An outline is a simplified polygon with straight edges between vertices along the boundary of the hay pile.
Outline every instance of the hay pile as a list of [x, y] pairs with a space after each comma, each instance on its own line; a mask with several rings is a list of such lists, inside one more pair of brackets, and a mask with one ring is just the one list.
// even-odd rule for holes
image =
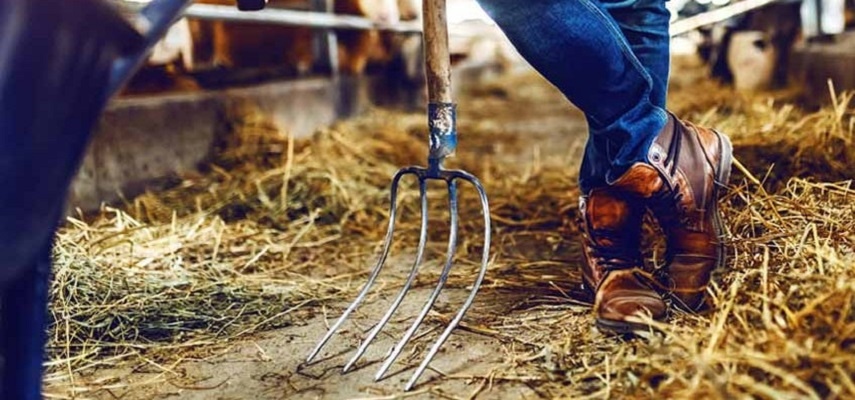
[[[474, 313], [469, 319], [509, 346], [508, 367], [484, 377], [447, 376], [498, 385], [504, 382], [523, 382], [546, 397], [622, 395], [641, 398], [758, 396], [772, 398], [805, 397], [844, 398], [855, 394], [855, 192], [850, 181], [855, 162], [852, 144], [855, 115], [850, 96], [839, 97], [836, 106], [812, 112], [782, 102], [786, 96], [740, 96], [720, 87], [705, 87], [700, 101], [689, 84], [675, 84], [674, 109], [696, 121], [721, 128], [732, 136], [738, 157], [751, 173], [736, 177], [724, 205], [729, 228], [731, 260], [714, 290], [717, 307], [709, 316], [675, 315], [664, 336], [626, 342], [594, 333], [588, 309], [579, 305], [578, 249], [574, 245], [577, 189], [573, 178], [579, 160], [544, 161], [518, 135], [503, 127], [519, 116], [497, 111], [513, 109], [548, 117], [562, 98], [535, 77], [521, 76], [479, 90], [476, 97], [464, 100], [470, 118], [461, 120], [464, 150], [453, 164], [481, 176], [491, 197], [495, 226], [494, 260], [482, 296], [530, 295], [507, 308], [522, 311], [502, 314]], [[204, 175], [189, 178], [171, 190], [143, 195], [119, 209], [105, 208], [100, 215], [72, 218], [61, 232], [56, 245], [48, 391], [62, 397], [122, 385], [120, 381], [87, 379], [95, 370], [108, 367], [142, 367], [165, 371], [181, 358], [212, 352], [255, 332], [288, 326], [333, 300], [352, 296], [366, 273], [363, 260], [370, 259], [386, 227], [389, 177], [399, 166], [423, 162], [426, 132], [422, 115], [380, 111], [320, 132], [310, 141], [292, 141], [250, 111], [237, 112], [234, 136]], [[414, 246], [416, 224], [404, 220], [401, 247]], [[478, 229], [478, 208], [462, 209], [464, 229]], [[401, 197], [405, 213], [415, 214], [414, 189]], [[448, 286], [465, 287], [472, 278], [458, 271]], [[461, 255], [479, 252], [477, 237], [462, 244]], [[443, 194], [434, 187], [432, 208], [441, 216]], [[537, 255], [518, 249], [519, 243], [538, 243]], [[442, 239], [445, 224], [436, 224], [432, 236]]]

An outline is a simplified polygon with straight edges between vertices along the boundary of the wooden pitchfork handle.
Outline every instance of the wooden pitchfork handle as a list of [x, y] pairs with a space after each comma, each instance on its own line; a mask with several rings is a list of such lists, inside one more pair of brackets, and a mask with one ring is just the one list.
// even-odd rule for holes
[[452, 103], [451, 80], [451, 71], [448, 32], [446, 0], [423, 0], [423, 16], [426, 68], [426, 76], [430, 102], [439, 103]]
[[429, 139], [428, 169], [434, 176], [443, 169], [443, 160], [455, 153], [457, 145], [456, 114], [456, 105], [452, 102], [451, 72], [446, 5], [446, 0], [423, 0], [423, 29], [425, 53], [426, 76], [429, 102], [427, 111], [428, 117]]

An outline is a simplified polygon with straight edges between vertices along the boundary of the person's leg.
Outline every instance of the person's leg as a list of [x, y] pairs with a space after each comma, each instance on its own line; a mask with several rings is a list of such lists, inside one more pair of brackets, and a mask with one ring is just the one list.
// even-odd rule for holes
[[[695, 311], [705, 305], [704, 295], [713, 269], [723, 263], [722, 230], [717, 208], [717, 196], [729, 177], [732, 150], [727, 137], [715, 131], [684, 123], [663, 110], [667, 73], [663, 33], [654, 27], [664, 27], [660, 6], [649, 0], [636, 0], [610, 4], [611, 11], [622, 20], [635, 46], [635, 51], [608, 10], [594, 0], [560, 1], [537, 0], [522, 4], [512, 0], [481, 0], [482, 4], [527, 60], [586, 114], [591, 132], [580, 172], [582, 227], [585, 281], [595, 296], [596, 319], [625, 330], [634, 309], [645, 309], [655, 316], [663, 305], [653, 298], [646, 282], [632, 277], [643, 275], [638, 245], [639, 212], [634, 205], [644, 204], [653, 209], [668, 239], [668, 248], [662, 281], [682, 308]], [[658, 85], [648, 69], [658, 76]], [[649, 64], [645, 67], [636, 52]]]
[[652, 102], [653, 80], [635, 54], [615, 21], [600, 3], [592, 0], [557, 1], [551, 0], [535, 0], [523, 3], [512, 0], [480, 0], [482, 7], [497, 23], [529, 63], [587, 115], [591, 134], [585, 152], [580, 178], [580, 184], [584, 192], [604, 185], [620, 176], [633, 163], [644, 160], [653, 138], [665, 124], [667, 117], [663, 109]]
[[[669, 290], [674, 304], [691, 312], [705, 306], [705, 294], [713, 269], [723, 263], [722, 228], [717, 207], [719, 188], [725, 185], [729, 177], [731, 146], [727, 138], [719, 133], [672, 118], [667, 128], [656, 137], [652, 150], [651, 163], [657, 171], [648, 182], [662, 179], [667, 183], [647, 203], [658, 220], [667, 239], [666, 263], [660, 278]], [[670, 14], [666, 8], [664, 0], [600, 0], [620, 26], [634, 52], [653, 79], [652, 102], [658, 106], [665, 108], [668, 74], [670, 64], [668, 27]], [[642, 168], [636, 168], [633, 174], [643, 173]]]
[[[647, 311], [656, 319], [664, 316], [664, 303], [656, 298], [643, 269], [638, 243], [640, 232], [640, 203], [655, 209], [669, 242], [664, 282], [687, 309], [701, 308], [712, 267], [722, 262], [719, 219], [715, 218], [717, 189], [725, 184], [729, 175], [731, 151], [728, 139], [717, 132], [685, 124], [664, 111], [668, 72], [667, 28], [663, 5], [651, 0], [628, 0], [624, 3], [612, 2], [608, 8], [594, 0], [560, 1], [537, 0], [523, 3], [512, 0], [480, 0], [482, 5], [526, 59], [585, 113], [589, 123], [590, 134], [580, 172], [583, 266], [586, 286], [595, 294], [594, 307], [598, 322], [620, 330], [632, 327], [631, 316], [638, 311]], [[624, 31], [611, 14], [618, 15], [624, 26]]]
[[670, 68], [670, 37], [669, 33], [670, 19], [670, 12], [666, 7], [666, 0], [599, 0], [603, 6], [615, 20], [636, 56], [652, 79], [651, 102], [658, 107], [665, 108]]
[[498, 24], [529, 63], [586, 114], [590, 132], [580, 175], [580, 183], [583, 193], [580, 203], [584, 284], [593, 298], [597, 325], [605, 330], [623, 332], [639, 328], [636, 318], [640, 312], [661, 320], [665, 315], [666, 305], [652, 286], [652, 278], [643, 270], [639, 245], [643, 202], [634, 194], [611, 183], [619, 178], [634, 164], [645, 161], [651, 142], [666, 123], [667, 113], [651, 101], [654, 81], [634, 53], [617, 24], [601, 4], [593, 0], [547, 1], [481, 0], [482, 7]]

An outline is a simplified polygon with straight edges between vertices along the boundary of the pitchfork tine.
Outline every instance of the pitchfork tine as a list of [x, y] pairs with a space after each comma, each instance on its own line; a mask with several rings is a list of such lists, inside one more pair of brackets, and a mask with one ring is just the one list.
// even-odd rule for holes
[[458, 235], [458, 201], [456, 184], [452, 178], [448, 183], [450, 215], [450, 229], [447, 258], [438, 283], [421, 312], [403, 337], [394, 348], [391, 355], [387, 358], [375, 377], [376, 382], [382, 379], [385, 374], [397, 358], [423, 321], [436, 301], [447, 280], [449, 272], [453, 263], [453, 257], [456, 252]]
[[310, 363], [326, 344], [349, 316], [354, 311], [367, 295], [377, 278], [384, 265], [390, 249], [391, 243], [393, 238], [394, 228], [397, 212], [397, 194], [399, 182], [404, 175], [413, 173], [412, 169], [408, 168], [403, 168], [396, 173], [392, 181], [391, 188], [391, 192], [390, 213], [389, 222], [381, 254], [367, 281], [356, 298], [324, 336], [307, 358], [306, 363]]
[[416, 257], [409, 275], [404, 285], [391, 306], [378, 324], [372, 330], [360, 345], [355, 354], [348, 362], [343, 369], [343, 372], [348, 372], [358, 361], [378, 334], [391, 318], [402, 302], [406, 294], [410, 289], [417, 275], [418, 269], [422, 262], [427, 240], [428, 216], [427, 187], [427, 181], [420, 178], [421, 219], [420, 238]]
[[429, 140], [428, 164], [426, 168], [416, 166], [406, 167], [397, 172], [392, 183], [392, 198], [389, 225], [381, 256], [357, 298], [330, 329], [307, 359], [308, 364], [316, 356], [348, 317], [364, 299], [377, 278], [389, 253], [395, 226], [398, 187], [401, 177], [406, 174], [414, 174], [419, 180], [422, 217], [419, 242], [415, 260], [405, 283], [382, 318], [359, 345], [356, 354], [344, 365], [344, 372], [348, 372], [356, 365], [372, 343], [394, 315], [413, 286], [424, 256], [428, 235], [428, 216], [427, 180], [438, 180], [447, 184], [450, 221], [447, 255], [437, 283], [420, 312], [399, 341], [389, 349], [381, 367], [375, 376], [377, 382], [383, 378], [419, 329], [447, 283], [458, 245], [459, 227], [458, 191], [457, 180], [466, 181], [475, 187], [480, 198], [485, 226], [484, 243], [480, 270], [467, 298], [454, 317], [432, 345], [406, 386], [405, 390], [411, 390], [471, 306], [486, 274], [488, 264], [491, 238], [491, 221], [487, 196], [481, 182], [467, 171], [447, 170], [442, 166], [445, 159], [455, 154], [458, 140], [456, 125], [456, 104], [452, 101], [451, 72], [449, 52], [446, 0], [424, 0], [425, 73], [428, 91], [427, 111]]
[[481, 183], [476, 177], [461, 171], [457, 172], [463, 176], [463, 180], [470, 182], [477, 190], [480, 197], [482, 208], [482, 212], [484, 219], [484, 232], [485, 240], [484, 247], [482, 251], [482, 258], [480, 271], [467, 299], [457, 314], [434, 344], [405, 387], [405, 391], [411, 390], [441, 347], [461, 321], [464, 315], [472, 305], [486, 274], [489, 261], [489, 255], [491, 240], [491, 218], [489, 210], [489, 202], [485, 191]]

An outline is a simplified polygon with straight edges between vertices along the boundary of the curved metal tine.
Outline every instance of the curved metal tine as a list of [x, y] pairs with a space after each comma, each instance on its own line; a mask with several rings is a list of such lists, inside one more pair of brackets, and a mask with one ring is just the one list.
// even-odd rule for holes
[[486, 274], [489, 261], [489, 257], [491, 241], [491, 219], [488, 199], [485, 191], [479, 180], [468, 173], [464, 173], [460, 179], [467, 181], [475, 187], [480, 197], [485, 226], [484, 231], [485, 241], [483, 251], [480, 271], [469, 295], [465, 302], [457, 314], [434, 344], [405, 387], [405, 391], [411, 390], [441, 347], [461, 321], [465, 314], [472, 305]]
[[380, 321], [363, 341], [354, 356], [348, 362], [343, 369], [343, 372], [348, 372], [358, 361], [367, 349], [371, 343], [391, 318], [399, 307], [415, 280], [419, 267], [422, 262], [426, 245], [428, 233], [428, 215], [427, 188], [427, 180], [419, 178], [421, 206], [421, 222], [420, 235], [416, 258], [406, 281], [393, 303]]
[[387, 231], [380, 256], [367, 281], [354, 301], [353, 301], [307, 357], [306, 363], [308, 364], [312, 361], [349, 316], [358, 306], [364, 299], [373, 285], [384, 265], [390, 249], [393, 236], [394, 228], [397, 212], [397, 196], [398, 186], [402, 177], [407, 174], [415, 174], [412, 170], [404, 168], [400, 170], [394, 175], [391, 186], [390, 216]]
[[449, 200], [449, 205], [451, 214], [450, 223], [451, 227], [449, 238], [447, 256], [446, 262], [437, 285], [427, 301], [424, 307], [404, 336], [396, 345], [387, 359], [386, 359], [375, 377], [375, 381], [382, 379], [385, 374], [397, 358], [423, 321], [436, 301], [447, 280], [449, 272], [453, 262], [453, 257], [456, 251], [458, 235], [458, 203], [456, 183], [453, 180], [448, 182]]

